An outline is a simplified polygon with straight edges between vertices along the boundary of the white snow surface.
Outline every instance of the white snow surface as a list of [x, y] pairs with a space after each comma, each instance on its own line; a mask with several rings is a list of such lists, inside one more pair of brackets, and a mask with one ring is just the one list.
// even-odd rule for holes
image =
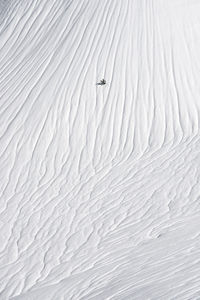
[[[200, 112], [200, 0], [0, 0], [0, 300], [167, 300], [200, 299]], [[103, 86], [95, 84], [104, 77], [108, 83]]]

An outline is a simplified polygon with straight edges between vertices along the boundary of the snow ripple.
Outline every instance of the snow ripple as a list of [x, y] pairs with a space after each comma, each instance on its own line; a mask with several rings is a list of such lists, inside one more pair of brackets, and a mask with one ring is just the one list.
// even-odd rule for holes
[[[109, 299], [117, 300], [130, 299], [200, 299], [199, 271], [200, 267], [200, 197], [199, 192], [200, 172], [198, 166], [200, 162], [199, 115], [200, 102], [199, 61], [200, 9], [199, 1], [173, 0], [98, 0], [54, 0], [8, 1], [0, 0], [0, 200], [0, 299], [86, 300]], [[108, 83], [103, 86], [95, 85], [103, 77]]]

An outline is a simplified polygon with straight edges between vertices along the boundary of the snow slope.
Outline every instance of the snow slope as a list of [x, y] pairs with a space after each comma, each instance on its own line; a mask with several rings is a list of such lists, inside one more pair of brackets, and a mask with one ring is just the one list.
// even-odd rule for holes
[[[19, 300], [95, 300], [200, 299], [200, 138], [199, 134], [200, 102], [200, 0], [0, 0], [0, 253], [0, 300], [12, 299]], [[102, 87], [95, 84], [103, 77], [108, 83]]]

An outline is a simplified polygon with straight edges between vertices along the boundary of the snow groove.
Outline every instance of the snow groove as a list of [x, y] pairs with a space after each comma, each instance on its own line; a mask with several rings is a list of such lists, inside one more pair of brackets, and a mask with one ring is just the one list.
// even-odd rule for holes
[[[8, 1], [0, 0], [0, 215], [0, 299], [86, 300], [173, 299], [200, 299], [199, 271], [200, 267], [200, 220], [200, 172], [198, 166], [200, 161], [199, 114], [200, 105], [199, 58], [200, 1], [170, 0], [166, 1], [148, 0], [54, 0]], [[96, 85], [103, 77], [108, 83], [103, 86]]]

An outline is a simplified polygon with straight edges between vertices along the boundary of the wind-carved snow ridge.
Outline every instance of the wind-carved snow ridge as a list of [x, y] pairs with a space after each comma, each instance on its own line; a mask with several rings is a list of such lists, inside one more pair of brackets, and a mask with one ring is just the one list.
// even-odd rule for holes
[[[0, 300], [12, 299], [27, 300], [127, 300], [200, 299], [200, 172], [199, 168], [200, 156], [199, 121], [200, 97], [200, 4], [198, 0], [98, 0], [49, 0], [11, 1], [0, 0], [0, 226]], [[104, 77], [106, 85], [96, 85]]]

